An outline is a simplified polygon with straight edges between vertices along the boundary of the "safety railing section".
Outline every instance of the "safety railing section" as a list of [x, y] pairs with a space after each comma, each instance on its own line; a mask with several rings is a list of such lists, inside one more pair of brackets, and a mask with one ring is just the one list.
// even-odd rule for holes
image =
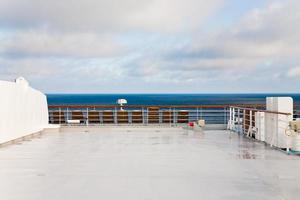
[[207, 124], [227, 124], [229, 117], [229, 107], [224, 105], [219, 106], [146, 106], [124, 106], [121, 108], [118, 106], [65, 106], [49, 106], [49, 123], [54, 124], [78, 124], [82, 125], [103, 124], [145, 124], [143, 125], [152, 124], [171, 124], [169, 125], [183, 124], [200, 120], [200, 119], [204, 119]]
[[255, 109], [251, 108], [237, 107], [233, 106], [229, 107], [229, 120], [227, 125], [227, 129], [235, 131], [239, 133], [245, 134], [250, 137], [255, 137], [255, 133], [256, 135], [260, 134], [258, 133], [260, 128], [264, 127], [266, 122], [265, 119], [269, 119], [274, 121], [275, 122], [276, 120], [276, 128], [286, 130], [287, 126], [291, 120], [296, 119], [294, 118], [298, 116], [295, 113], [299, 112], [298, 111], [294, 111], [294, 116], [292, 118], [291, 115], [293, 114], [289, 113], [275, 112], [271, 111]]
[[256, 140], [264, 142], [272, 147], [275, 147], [285, 151], [289, 154], [300, 154], [300, 120], [297, 114], [299, 111], [297, 109], [290, 113], [277, 112], [247, 108], [239, 107], [229, 107], [229, 119], [227, 127], [229, 130], [243, 134], [247, 136]]
[[264, 142], [272, 147], [275, 147], [285, 151], [289, 154], [300, 154], [300, 130], [299, 107], [294, 105], [294, 111], [289, 113], [277, 112], [262, 110], [240, 107], [233, 107], [233, 106], [229, 108], [229, 119], [227, 127], [229, 130], [243, 134], [247, 136], [256, 140]]

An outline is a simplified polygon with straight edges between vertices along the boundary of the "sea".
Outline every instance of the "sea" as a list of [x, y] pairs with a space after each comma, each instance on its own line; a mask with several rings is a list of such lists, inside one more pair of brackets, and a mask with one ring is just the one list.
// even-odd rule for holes
[[300, 94], [274, 94], [268, 93], [270, 94], [47, 94], [48, 104], [51, 105], [116, 105], [116, 101], [119, 99], [126, 99], [129, 105], [192, 105], [208, 105], [241, 104], [265, 104], [266, 97], [276, 96], [277, 97], [284, 97], [286, 96], [293, 97], [295, 104], [300, 104]]

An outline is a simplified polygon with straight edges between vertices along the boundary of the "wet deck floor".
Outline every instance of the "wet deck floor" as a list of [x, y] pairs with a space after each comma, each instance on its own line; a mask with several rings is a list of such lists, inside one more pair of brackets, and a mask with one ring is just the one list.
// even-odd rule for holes
[[47, 134], [35, 139], [0, 149], [0, 198], [4, 200], [104, 200], [166, 200], [233, 199], [253, 200], [268, 199], [272, 200], [281, 199], [300, 200], [300, 157], [287, 155], [264, 145], [225, 131], [207, 131], [203, 133], [186, 132], [180, 129], [125, 129], [103, 129], [97, 133], [76, 133], [68, 132]]

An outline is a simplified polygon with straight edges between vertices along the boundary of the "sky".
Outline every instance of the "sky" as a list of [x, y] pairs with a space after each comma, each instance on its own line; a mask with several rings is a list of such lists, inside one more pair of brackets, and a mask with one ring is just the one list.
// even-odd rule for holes
[[147, 0], [0, 0], [0, 80], [13, 80], [20, 76], [25, 77], [33, 87], [47, 93], [267, 93], [300, 93], [300, 0]]

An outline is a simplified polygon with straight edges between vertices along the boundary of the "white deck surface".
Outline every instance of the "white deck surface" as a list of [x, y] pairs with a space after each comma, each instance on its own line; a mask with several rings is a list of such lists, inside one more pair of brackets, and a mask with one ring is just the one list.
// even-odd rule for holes
[[227, 131], [208, 131], [204, 133], [189, 133], [180, 129], [141, 129], [137, 128], [107, 129], [103, 128], [98, 132], [89, 133], [85, 132], [80, 133], [68, 132], [47, 134], [35, 139], [0, 149], [0, 200], [7, 200], [198, 200], [202, 199], [255, 200], [265, 199], [276, 200], [291, 199], [300, 200], [300, 156], [290, 156], [259, 143], [246, 139], [235, 134], [230, 135]]

